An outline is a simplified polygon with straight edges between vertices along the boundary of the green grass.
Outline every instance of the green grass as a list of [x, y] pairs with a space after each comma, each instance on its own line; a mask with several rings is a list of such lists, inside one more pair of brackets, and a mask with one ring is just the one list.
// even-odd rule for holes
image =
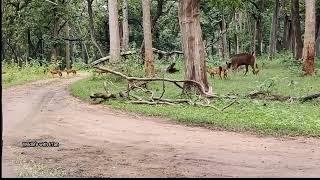
[[[218, 112], [212, 108], [204, 107], [196, 107], [188, 105], [178, 105], [174, 106], [164, 105], [155, 105], [157, 106], [131, 104], [124, 100], [112, 100], [105, 103], [115, 108], [128, 111], [136, 112], [151, 116], [156, 116], [167, 117], [174, 120], [188, 124], [204, 126], [219, 129], [241, 132], [249, 132], [263, 135], [286, 136], [320, 136], [320, 105], [319, 101], [309, 102], [303, 104], [296, 102], [292, 103], [261, 100], [257, 100], [241, 99], [238, 104], [235, 104], [223, 112]], [[267, 62], [261, 70], [261, 74], [257, 76], [250, 74], [243, 76], [243, 72], [233, 75], [231, 74], [229, 80], [224, 80], [208, 78], [216, 93], [223, 95], [230, 93], [235, 93], [240, 95], [244, 95], [256, 89], [264, 89], [271, 81], [273, 85], [269, 90], [274, 94], [298, 96], [319, 92], [320, 88], [320, 77], [302, 77], [299, 72], [275, 61], [271, 63]], [[103, 83], [107, 81], [109, 90], [115, 93], [126, 88], [126, 82], [112, 75], [108, 75], [103, 77], [91, 77], [78, 81], [71, 86], [71, 91], [73, 95], [89, 102], [89, 95], [94, 92], [104, 92]], [[166, 98], [182, 98], [181, 90], [177, 89], [174, 85], [166, 83]], [[149, 87], [156, 91], [156, 96], [160, 95], [162, 91], [162, 83], [151, 83]], [[216, 100], [212, 104], [221, 108], [231, 102], [228, 100]], [[165, 77], [178, 79], [182, 79], [183, 73], [167, 75]]]
[[34, 64], [27, 66], [20, 67], [15, 64], [3, 64], [2, 67], [2, 71], [6, 73], [2, 75], [2, 86], [5, 88], [16, 85], [18, 85], [29, 82], [48, 78], [51, 77], [47, 74], [49, 73], [44, 73], [44, 67]]

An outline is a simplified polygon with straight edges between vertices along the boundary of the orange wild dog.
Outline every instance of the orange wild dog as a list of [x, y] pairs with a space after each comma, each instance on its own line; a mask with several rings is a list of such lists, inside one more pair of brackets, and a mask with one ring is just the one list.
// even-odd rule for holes
[[223, 78], [226, 79], [227, 79], [228, 75], [228, 69], [224, 67], [220, 66], [218, 67], [210, 68], [206, 71], [210, 74], [210, 76], [214, 78], [215, 73], [216, 74], [219, 75], [220, 79], [222, 79], [222, 76], [223, 74]]
[[76, 73], [76, 70], [72, 69], [67, 69], [66, 71], [68, 76], [71, 72], [73, 75], [76, 75], [77, 71]]
[[61, 78], [62, 76], [62, 72], [59, 70], [50, 70], [51, 75], [54, 77], [55, 74], [58, 74]]

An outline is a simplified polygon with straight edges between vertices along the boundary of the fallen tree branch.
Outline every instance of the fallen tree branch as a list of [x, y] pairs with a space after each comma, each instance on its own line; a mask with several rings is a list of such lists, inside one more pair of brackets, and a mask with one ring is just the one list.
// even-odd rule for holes
[[165, 78], [148, 78], [130, 77], [125, 75], [119, 72], [106, 68], [99, 67], [97, 66], [93, 66], [97, 69], [111, 73], [115, 75], [117, 75], [129, 81], [129, 82], [136, 81], [149, 81], [147, 82], [156, 81], [164, 81], [173, 83], [179, 87], [180, 88], [182, 88], [182, 86], [176, 84], [180, 82], [183, 83], [192, 83], [196, 85], [199, 89], [202, 95], [209, 98], [215, 97], [216, 96], [212, 94], [205, 91], [205, 89], [199, 82], [192, 80], [176, 80]]
[[300, 98], [301, 102], [304, 102], [315, 99], [320, 97], [320, 93], [315, 93], [317, 94], [314, 94], [303, 97]]
[[[91, 63], [92, 66], [98, 65], [99, 64], [110, 59], [110, 56], [105, 56], [107, 57], [103, 57], [99, 59], [92, 62]], [[138, 52], [135, 50], [131, 51], [121, 52], [120, 54], [121, 56], [125, 56], [135, 54]]]

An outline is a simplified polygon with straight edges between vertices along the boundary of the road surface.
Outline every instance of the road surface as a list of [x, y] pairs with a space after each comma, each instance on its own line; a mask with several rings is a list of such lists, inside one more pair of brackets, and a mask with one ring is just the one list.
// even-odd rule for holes
[[[259, 137], [252, 135], [229, 132], [208, 130], [204, 128], [180, 125], [166, 119], [146, 117], [135, 114], [117, 111], [105, 106], [85, 103], [71, 96], [68, 89], [71, 83], [84, 77], [83, 74], [72, 78], [68, 78], [44, 80], [9, 88], [3, 90], [3, 111], [4, 125], [2, 170], [4, 177], [15, 177], [26, 173], [30, 176], [38, 176], [39, 172], [43, 176], [60, 176], [56, 174], [45, 174], [46, 170], [51, 171], [63, 172], [63, 176], [72, 177], [320, 177], [320, 140], [313, 138], [287, 138]], [[59, 147], [46, 147], [28, 148], [21, 145], [22, 141], [35, 141], [39, 142], [48, 141], [59, 142]], [[31, 163], [45, 165], [42, 169], [34, 165], [27, 166]]]

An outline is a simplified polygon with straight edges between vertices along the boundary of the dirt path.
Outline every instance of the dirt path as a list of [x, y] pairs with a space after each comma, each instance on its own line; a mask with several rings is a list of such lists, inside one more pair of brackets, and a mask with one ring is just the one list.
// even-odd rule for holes
[[[116, 111], [106, 107], [84, 103], [69, 95], [68, 86], [82, 77], [40, 81], [30, 84], [8, 88], [3, 91], [4, 143], [3, 151], [2, 168], [4, 176], [16, 176], [20, 174], [28, 176], [50, 176], [49, 171], [54, 176], [91, 177], [95, 176], [114, 177], [247, 177], [320, 177], [320, 139], [302, 138], [282, 139], [269, 137], [263, 138], [242, 134], [218, 131], [213, 131], [203, 128], [182, 126], [163, 119], [145, 117]], [[47, 141], [55, 141], [60, 143], [60, 147], [52, 148], [21, 148], [21, 142], [26, 140]]]

